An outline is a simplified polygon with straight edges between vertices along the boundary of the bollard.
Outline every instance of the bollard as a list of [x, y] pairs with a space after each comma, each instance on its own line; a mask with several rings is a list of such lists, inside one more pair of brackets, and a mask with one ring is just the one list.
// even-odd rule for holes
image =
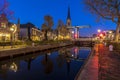
[[113, 51], [113, 45], [109, 45], [109, 51]]

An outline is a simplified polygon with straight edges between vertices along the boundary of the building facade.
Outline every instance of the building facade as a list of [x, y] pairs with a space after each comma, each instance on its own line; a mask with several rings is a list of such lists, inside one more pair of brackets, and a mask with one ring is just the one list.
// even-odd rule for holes
[[16, 23], [18, 24], [14, 24], [10, 22], [9, 22], [5, 14], [1, 14], [0, 17], [0, 42], [4, 41], [4, 42], [13, 40], [16, 41], [18, 40], [19, 28], [19, 26], [20, 22]]
[[21, 24], [20, 27], [20, 39], [22, 40], [26, 40], [37, 41], [41, 41], [43, 38], [43, 34], [39, 29], [35, 27], [36, 26], [31, 23], [26, 23], [28, 24]]

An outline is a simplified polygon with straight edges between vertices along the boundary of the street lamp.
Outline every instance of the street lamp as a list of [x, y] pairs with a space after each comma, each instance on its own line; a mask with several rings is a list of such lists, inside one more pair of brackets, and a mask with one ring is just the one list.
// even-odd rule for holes
[[100, 33], [101, 31], [102, 30], [98, 29], [97, 32]]
[[[13, 40], [15, 40], [15, 36], [14, 35], [17, 29], [17, 26], [15, 24], [10, 27], [10, 31], [11, 31], [11, 48], [12, 48], [12, 43], [13, 43]], [[14, 39], [13, 38], [14, 38]]]
[[71, 37], [74, 39], [75, 37], [74, 36], [75, 32], [73, 30], [72, 33]]
[[98, 40], [100, 40], [100, 36], [99, 35], [101, 31], [100, 29], [97, 30], [98, 34], [97, 33]]

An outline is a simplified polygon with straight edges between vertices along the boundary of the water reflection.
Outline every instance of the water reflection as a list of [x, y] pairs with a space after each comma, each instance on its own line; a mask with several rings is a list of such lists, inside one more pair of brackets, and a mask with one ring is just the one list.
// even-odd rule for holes
[[59, 56], [58, 54], [58, 58], [61, 62], [61, 60], [66, 59], [66, 62], [70, 62], [72, 58], [73, 59], [78, 59], [80, 57], [79, 54], [79, 48], [77, 47], [73, 47], [75, 48], [64, 48], [59, 50], [58, 52]]
[[75, 48], [63, 48], [58, 51], [58, 55], [57, 59], [58, 67], [62, 67], [65, 61], [66, 62], [67, 70], [68, 75], [70, 71], [70, 64], [72, 59], [76, 59], [79, 58], [79, 54], [78, 51], [79, 53], [79, 48], [77, 47], [73, 47]]
[[28, 64], [27, 67], [27, 68], [30, 72], [31, 69], [31, 65], [32, 61], [36, 58], [32, 57], [25, 60]]
[[[81, 60], [82, 56], [86, 54], [86, 57], [83, 58], [85, 58], [87, 57], [90, 51], [91, 50], [84, 50], [79, 47], [71, 47], [67, 48], [66, 47], [53, 51], [48, 51], [40, 53], [36, 53], [23, 56], [13, 58], [9, 59], [7, 59], [0, 61], [0, 80], [32, 80], [36, 79], [36, 77], [37, 75], [37, 80], [41, 80], [39, 79], [46, 80], [51, 80], [48, 76], [48, 75], [55, 78], [53, 80], [73, 80], [78, 71], [83, 63], [83, 60]], [[20, 76], [24, 76], [28, 79], [25, 79], [22, 77]], [[34, 73], [38, 72], [37, 73], [37, 74]], [[33, 79], [31, 78], [32, 76], [33, 78]], [[13, 77], [16, 76], [18, 77]], [[9, 75], [9, 79], [8, 77]], [[17, 74], [14, 74], [15, 73]], [[31, 76], [28, 76], [29, 75]], [[57, 76], [54, 76], [55, 75]]]
[[2, 79], [5, 80], [6, 80], [8, 73], [8, 71], [17, 72], [19, 68], [19, 64], [20, 62], [19, 61], [15, 61], [14, 63], [14, 61], [10, 59], [10, 60], [3, 62], [5, 61], [1, 62], [0, 63], [0, 77], [4, 78]]
[[50, 59], [48, 55], [50, 54], [45, 54], [41, 62], [44, 67], [44, 71], [46, 74], [50, 74], [53, 70], [53, 63], [51, 59]]
[[10, 63], [10, 68], [9, 69], [15, 72], [18, 70], [18, 67], [16, 63], [14, 61], [11, 65]]

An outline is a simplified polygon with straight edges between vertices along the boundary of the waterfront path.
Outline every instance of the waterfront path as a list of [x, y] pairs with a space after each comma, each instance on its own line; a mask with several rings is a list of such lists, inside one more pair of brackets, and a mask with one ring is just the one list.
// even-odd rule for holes
[[17, 55], [22, 55], [30, 53], [35, 53], [36, 52], [48, 50], [57, 48], [67, 46], [72, 45], [72, 43], [66, 44], [67, 43], [64, 43], [60, 44], [54, 44], [50, 45], [52, 44], [44, 45], [34, 46], [30, 46], [19, 48], [11, 48], [13, 49], [10, 48], [2, 50], [0, 50], [0, 58], [7, 57], [11, 57]]
[[[97, 54], [98, 50], [98, 49], [97, 45], [95, 45], [92, 51], [90, 57], [89, 55], [89, 59], [85, 62], [85, 64], [80, 71], [79, 70], [78, 77], [77, 75], [75, 80], [98, 80], [98, 52]], [[96, 52], [94, 51], [96, 48]]]
[[108, 47], [103, 46], [105, 45], [100, 44], [99, 47], [99, 80], [120, 80], [120, 53], [115, 51], [109, 51]]
[[88, 60], [85, 64], [83, 68], [81, 69], [83, 70], [80, 70], [77, 76], [77, 79], [74, 80], [120, 80], [120, 53], [115, 51], [109, 51], [108, 47], [107, 47], [102, 44], [98, 44], [100, 45], [95, 45], [94, 49], [96, 50], [94, 54], [94, 51], [93, 51]]

